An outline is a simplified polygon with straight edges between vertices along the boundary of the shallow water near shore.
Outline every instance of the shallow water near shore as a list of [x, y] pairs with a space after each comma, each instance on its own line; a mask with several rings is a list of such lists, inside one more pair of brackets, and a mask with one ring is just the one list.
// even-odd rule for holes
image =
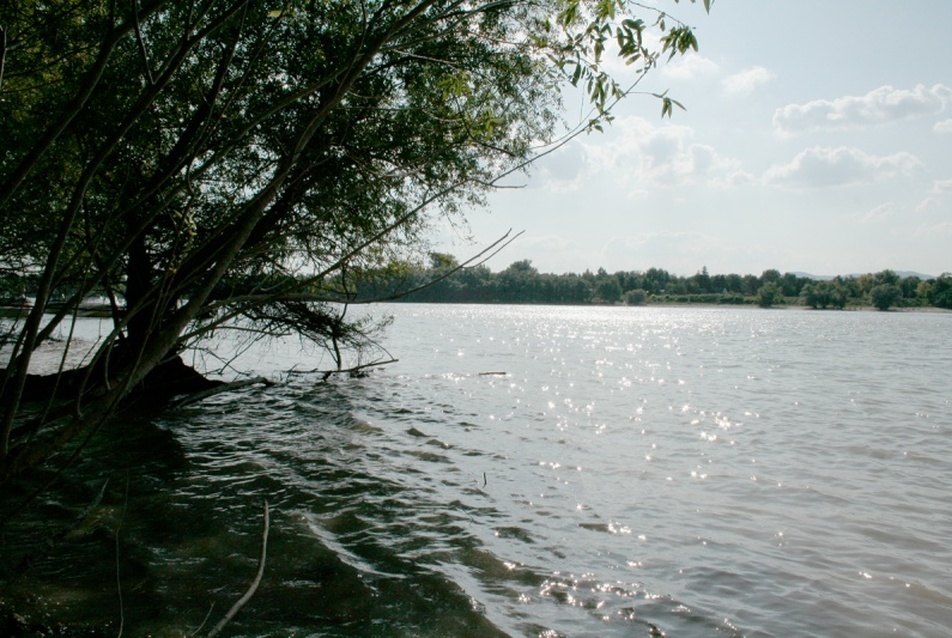
[[108, 483], [96, 516], [61, 540], [6, 590], [9, 598], [43, 603], [64, 618], [125, 631], [125, 635], [181, 635], [217, 621], [249, 584], [257, 566], [263, 501], [272, 506], [267, 569], [257, 594], [228, 627], [227, 635], [263, 636], [940, 636], [952, 632], [952, 550], [946, 536], [952, 525], [952, 314], [938, 313], [819, 312], [723, 308], [626, 308], [409, 305], [375, 306], [373, 313], [395, 315], [385, 345], [398, 361], [358, 379], [280, 374], [294, 365], [301, 370], [330, 367], [291, 343], [246, 353], [234, 364], [283, 382], [221, 395], [139, 423], [113, 427], [97, 445], [101, 458], [72, 467], [66, 489], [34, 513], [35, 529], [6, 535], [5, 555], [30, 555], [43, 532], [65, 524]]

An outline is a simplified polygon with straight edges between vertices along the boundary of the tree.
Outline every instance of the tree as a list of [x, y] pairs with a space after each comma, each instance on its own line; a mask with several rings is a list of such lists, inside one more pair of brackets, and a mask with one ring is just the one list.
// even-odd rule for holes
[[873, 275], [868, 273], [855, 277], [849, 277], [850, 286], [856, 293], [850, 296], [863, 296], [868, 295], [874, 286], [878, 283]]
[[952, 309], [952, 273], [944, 273], [930, 283], [932, 283], [928, 291], [930, 303], [937, 307]]
[[901, 278], [895, 271], [887, 269], [873, 275], [873, 280], [876, 285], [896, 285], [900, 284]]
[[[363, 331], [345, 320], [341, 304], [356, 299], [362, 273], [415, 252], [431, 218], [479, 202], [500, 177], [525, 167], [555, 135], [560, 99], [557, 87], [567, 83], [586, 88], [593, 113], [575, 131], [595, 129], [610, 119], [610, 107], [634, 88], [620, 86], [603, 68], [609, 38], [623, 60], [644, 75], [661, 59], [697, 48], [691, 29], [656, 10], [618, 0], [523, 3], [458, 0], [289, 1], [279, 4], [234, 0], [38, 3], [14, 0], [0, 7], [5, 44], [0, 82], [0, 136], [6, 141], [0, 161], [0, 250], [3, 271], [35, 274], [34, 307], [7, 342], [11, 354], [0, 378], [0, 482], [37, 463], [64, 444], [96, 429], [119, 405], [142, 399], [155, 374], [181, 369], [180, 352], [211, 332], [234, 327], [267, 336], [297, 333], [318, 343], [360, 345]], [[31, 421], [24, 403], [36, 388], [27, 370], [33, 353], [94, 290], [109, 297], [114, 327], [86, 367], [55, 382], [58, 404]], [[678, 103], [661, 95], [663, 116]], [[647, 11], [647, 21], [627, 11]]]
[[540, 286], [540, 276], [538, 270], [532, 265], [530, 260], [520, 260], [513, 263], [499, 274], [497, 291], [502, 301], [516, 303], [531, 303], [541, 301], [538, 297]]
[[621, 299], [622, 293], [622, 289], [616, 276], [608, 273], [600, 269], [596, 279], [594, 293], [596, 302], [610, 304], [616, 303]]
[[431, 252], [429, 255], [431, 269], [439, 271], [450, 271], [458, 268], [460, 265], [456, 257], [450, 254], [435, 252]]
[[780, 301], [782, 298], [782, 293], [778, 284], [771, 282], [763, 285], [759, 290], [757, 296], [759, 306], [763, 308], [769, 308]]
[[807, 280], [801, 278], [793, 273], [788, 272], [783, 275], [781, 283], [783, 295], [789, 297], [795, 297], [799, 295], [803, 286]]
[[918, 288], [922, 281], [918, 276], [909, 276], [901, 279], [899, 286], [903, 299], [918, 302]]
[[706, 266], [704, 266], [701, 271], [697, 272], [690, 280], [693, 284], [693, 288], [692, 292], [699, 293], [709, 293], [714, 291], [711, 288], [711, 277]]
[[622, 288], [623, 293], [632, 290], [643, 288], [644, 276], [641, 272], [633, 271], [617, 271], [615, 276]]
[[872, 304], [879, 310], [884, 311], [897, 304], [902, 300], [902, 293], [900, 288], [897, 284], [889, 283], [885, 283], [874, 286], [870, 292], [870, 299]]
[[645, 272], [644, 279], [644, 289], [650, 294], [660, 294], [665, 292], [668, 285], [672, 278], [670, 274], [666, 270], [657, 268], [650, 268]]
[[781, 275], [779, 271], [775, 269], [768, 269], [763, 271], [761, 277], [761, 281], [763, 284], [772, 283], [778, 283], [781, 279]]
[[645, 305], [649, 296], [644, 289], [633, 289], [625, 293], [624, 298], [626, 304], [638, 306]]
[[744, 281], [739, 274], [729, 274], [725, 276], [725, 288], [732, 293], [742, 293], [744, 288]]
[[742, 288], [741, 292], [744, 294], [755, 295], [761, 286], [760, 279], [756, 276], [751, 274], [747, 274], [742, 277]]
[[840, 284], [835, 281], [817, 281], [803, 285], [801, 290], [800, 297], [803, 303], [815, 309], [823, 309], [830, 307], [841, 309], [845, 307], [847, 297], [845, 288]]

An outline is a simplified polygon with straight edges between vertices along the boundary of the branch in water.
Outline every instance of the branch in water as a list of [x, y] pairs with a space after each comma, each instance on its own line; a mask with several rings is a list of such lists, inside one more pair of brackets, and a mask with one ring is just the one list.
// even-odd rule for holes
[[213, 638], [218, 635], [221, 631], [233, 618], [253, 596], [257, 589], [262, 578], [265, 566], [269, 528], [269, 507], [266, 500], [264, 504], [261, 550], [257, 574], [246, 592], [232, 607], [221, 621], [207, 634], [207, 638]]

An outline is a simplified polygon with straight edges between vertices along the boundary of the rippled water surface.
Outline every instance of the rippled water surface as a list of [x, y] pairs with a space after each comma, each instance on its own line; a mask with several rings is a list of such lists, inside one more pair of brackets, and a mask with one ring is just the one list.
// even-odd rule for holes
[[[161, 418], [145, 453], [116, 453], [115, 465], [134, 469], [113, 474], [103, 515], [122, 543], [123, 611], [128, 632], [193, 631], [210, 611], [214, 620], [239, 596], [256, 569], [262, 500], [272, 504], [269, 565], [258, 593], [230, 626], [231, 636], [945, 636], [952, 632], [952, 314], [689, 308], [594, 308], [397, 305], [373, 309], [396, 316], [385, 343], [399, 361], [359, 379], [291, 375], [285, 383], [215, 397]], [[289, 348], [242, 360], [261, 373], [274, 375], [295, 361], [301, 369], [328, 366]], [[84, 605], [115, 617], [114, 583]], [[96, 544], [94, 533], [74, 543]]]

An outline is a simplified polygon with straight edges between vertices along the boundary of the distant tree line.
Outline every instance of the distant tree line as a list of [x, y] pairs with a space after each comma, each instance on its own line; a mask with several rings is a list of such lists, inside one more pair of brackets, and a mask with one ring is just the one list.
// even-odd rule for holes
[[[691, 276], [678, 276], [660, 268], [609, 273], [603, 267], [594, 272], [558, 274], [542, 273], [528, 260], [520, 260], [496, 273], [484, 265], [463, 267], [453, 255], [431, 252], [429, 265], [395, 261], [383, 268], [350, 271], [320, 283], [321, 294], [344, 302], [393, 301], [440, 303], [481, 303], [603, 305], [692, 304], [744, 304], [768, 307], [779, 305], [803, 305], [817, 309], [840, 309], [872, 306], [881, 310], [897, 307], [935, 307], [952, 309], [952, 274], [947, 273], [932, 279], [900, 275], [891, 270], [852, 276], [839, 276], [822, 280], [769, 268], [760, 275], [710, 274], [706, 267]], [[8, 273], [0, 273], [0, 297], [8, 304], [29, 295], [35, 283], [32, 277]]]
[[788, 272], [782, 274], [776, 269], [764, 270], [761, 275], [711, 274], [705, 267], [692, 276], [677, 276], [657, 267], [643, 271], [621, 271], [610, 273], [601, 267], [595, 272], [558, 274], [542, 273], [528, 260], [519, 260], [497, 273], [482, 265], [462, 268], [455, 256], [432, 252], [428, 266], [401, 264], [385, 270], [355, 274], [351, 279], [361, 283], [354, 287], [356, 300], [398, 299], [409, 302], [555, 304], [623, 304], [636, 305], [666, 303], [747, 304], [764, 306], [800, 304], [819, 309], [843, 309], [849, 307], [871, 306], [884, 310], [894, 307], [936, 307], [952, 309], [952, 274], [946, 273], [934, 279], [900, 275], [891, 270], [854, 276], [838, 276], [828, 280], [820, 280]]

